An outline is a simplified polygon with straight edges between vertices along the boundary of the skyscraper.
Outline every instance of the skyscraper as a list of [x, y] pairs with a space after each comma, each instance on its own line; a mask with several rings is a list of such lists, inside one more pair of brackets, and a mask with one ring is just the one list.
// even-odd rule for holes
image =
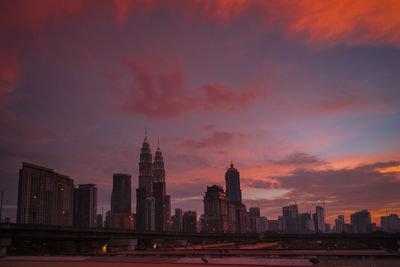
[[80, 228], [96, 227], [97, 207], [97, 188], [95, 184], [82, 184], [77, 188], [75, 189], [74, 200], [75, 205], [74, 210], [75, 208], [74, 215], [74, 226]]
[[55, 225], [72, 226], [73, 222], [73, 180], [66, 176], [56, 173], [51, 169], [24, 162], [19, 172], [18, 202], [17, 215], [17, 223], [24, 224], [42, 224]]
[[291, 233], [295, 233], [299, 232], [299, 219], [298, 208], [297, 204], [293, 204], [293, 205], [286, 206], [282, 208], [283, 213], [283, 217], [284, 227], [285, 231]]
[[157, 232], [167, 231], [170, 225], [171, 208], [170, 201], [170, 196], [166, 195], [166, 190], [165, 173], [163, 157], [162, 153], [160, 149], [159, 144], [155, 154], [154, 162], [153, 177], [154, 178], [153, 183], [153, 193], [155, 200], [155, 228]]
[[131, 213], [131, 175], [127, 174], [113, 174], [113, 186], [111, 198], [111, 212], [112, 220], [111, 222], [115, 227], [114, 222], [116, 217], [118, 217], [118, 221], [121, 221], [121, 214], [125, 214], [129, 222], [129, 217]]
[[154, 211], [152, 212], [151, 208], [154, 201], [150, 199], [146, 200], [148, 198], [152, 198], [153, 188], [153, 168], [152, 157], [149, 143], [146, 135], [141, 150], [139, 166], [139, 186], [136, 190], [137, 203], [136, 204], [136, 231], [143, 231], [151, 229], [151, 227], [155, 223], [151, 221], [153, 217], [152, 215]]
[[351, 214], [350, 218], [351, 220], [351, 225], [353, 225], [355, 234], [356, 233], [366, 233], [373, 232], [375, 229], [374, 225], [371, 222], [371, 215], [369, 211], [365, 209], [361, 210], [361, 211]]
[[229, 228], [228, 221], [229, 223], [228, 208], [228, 204], [226, 196], [224, 191], [222, 187], [217, 185], [213, 185], [208, 187], [203, 200], [204, 204], [204, 223], [205, 221], [204, 230], [206, 232], [228, 232]]
[[188, 233], [193, 233], [197, 232], [197, 213], [194, 211], [188, 211], [184, 213], [183, 218], [183, 232]]
[[344, 232], [345, 228], [345, 222], [344, 215], [339, 215], [337, 219], [335, 219], [335, 232], [340, 233]]
[[315, 222], [316, 226], [315, 232], [322, 233], [326, 232], [325, 225], [325, 218], [324, 207], [322, 206], [317, 206], [316, 209], [316, 217], [317, 221]]
[[225, 175], [226, 187], [226, 194], [228, 201], [232, 202], [236, 202], [237, 201], [242, 202], [242, 199], [240, 185], [240, 178], [239, 171], [235, 168], [234, 167], [232, 162], [230, 166], [227, 171]]

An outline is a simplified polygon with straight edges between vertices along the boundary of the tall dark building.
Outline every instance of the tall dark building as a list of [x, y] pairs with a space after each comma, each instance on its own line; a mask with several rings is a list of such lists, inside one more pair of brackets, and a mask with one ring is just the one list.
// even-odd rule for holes
[[369, 211], [365, 209], [358, 212], [351, 214], [350, 219], [351, 217], [351, 225], [353, 225], [355, 234], [356, 233], [367, 233], [372, 232], [376, 230], [374, 224], [371, 223], [371, 215]]
[[96, 227], [97, 207], [97, 190], [96, 185], [92, 184], [82, 184], [77, 188], [75, 189], [74, 198], [75, 198], [74, 202], [75, 206], [74, 217], [74, 226], [80, 228]]
[[113, 174], [113, 186], [111, 198], [111, 205], [112, 225], [115, 219], [114, 217], [120, 213], [131, 213], [131, 175], [127, 174]]
[[285, 231], [291, 233], [295, 233], [299, 232], [299, 219], [298, 208], [297, 204], [292, 204], [294, 205], [291, 205], [283, 207], [283, 217], [284, 227]]
[[222, 187], [217, 185], [212, 186], [208, 187], [203, 200], [204, 204], [204, 232], [223, 232], [225, 233], [229, 231], [229, 224], [228, 203], [227, 198], [224, 191]]
[[197, 213], [193, 211], [188, 211], [184, 213], [183, 218], [183, 232], [188, 233], [193, 233], [197, 232]]
[[19, 172], [18, 202], [17, 215], [17, 223], [24, 224], [40, 224], [55, 225], [72, 226], [73, 222], [73, 180], [66, 176], [56, 173], [51, 169], [24, 162]]
[[170, 196], [166, 195], [166, 189], [165, 174], [164, 163], [162, 153], [158, 145], [154, 160], [153, 179], [153, 195], [155, 199], [155, 230], [158, 232], [163, 232], [168, 230], [170, 225], [171, 208], [170, 203]]
[[153, 193], [153, 169], [152, 156], [149, 143], [146, 135], [141, 150], [139, 166], [139, 186], [136, 190], [137, 203], [136, 204], [136, 230], [139, 231], [153, 230], [154, 221], [152, 221], [155, 216], [151, 216], [156, 212], [151, 209], [155, 206], [152, 203], [156, 202], [152, 199]]
[[240, 178], [239, 171], [235, 168], [234, 167], [232, 162], [230, 166], [225, 175], [226, 187], [226, 194], [228, 201], [232, 202], [236, 202], [237, 201], [242, 202], [242, 199], [240, 185]]

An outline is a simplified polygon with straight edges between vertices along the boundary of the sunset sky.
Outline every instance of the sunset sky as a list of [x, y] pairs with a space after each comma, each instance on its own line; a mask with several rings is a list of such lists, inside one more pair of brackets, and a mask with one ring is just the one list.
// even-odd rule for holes
[[132, 173], [132, 207], [135, 212], [139, 155], [146, 128], [153, 155], [159, 141], [165, 159], [167, 191], [172, 197], [172, 209], [196, 210], [200, 216], [203, 212], [203, 197], [207, 186], [216, 183], [225, 186], [224, 174], [231, 160], [240, 172], [243, 198], [247, 207], [258, 206], [267, 218], [276, 219], [282, 212], [282, 206], [297, 202], [300, 212], [315, 211], [315, 206], [324, 202], [329, 223], [340, 214], [348, 214], [363, 209], [369, 209], [376, 223], [385, 212], [400, 213], [400, 1], [372, 0], [313, 1], [259, 0], [136, 0], [95, 1], [91, 0], [12, 0], [0, 2], [0, 190], [4, 191], [3, 214], [15, 220], [18, 188], [18, 171], [24, 161], [48, 167], [71, 177], [75, 184], [94, 183], [98, 186], [98, 212], [109, 210], [113, 173]]

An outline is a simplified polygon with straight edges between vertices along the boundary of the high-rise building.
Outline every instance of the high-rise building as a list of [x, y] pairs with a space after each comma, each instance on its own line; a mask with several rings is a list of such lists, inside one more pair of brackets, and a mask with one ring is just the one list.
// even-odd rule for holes
[[203, 200], [204, 204], [204, 222], [205, 220], [204, 231], [207, 232], [224, 232], [224, 233], [229, 231], [228, 218], [229, 218], [228, 211], [227, 198], [224, 191], [222, 187], [218, 185], [208, 186]]
[[173, 215], [171, 220], [172, 220], [171, 230], [177, 232], [182, 232], [183, 230], [183, 210], [179, 208], [176, 208], [175, 211], [175, 215]]
[[301, 213], [299, 216], [299, 232], [302, 233], [309, 233], [314, 232], [314, 227], [311, 214], [309, 213]]
[[119, 213], [115, 213], [113, 217], [113, 228], [118, 229], [134, 230], [134, 214], [129, 212], [117, 212]]
[[74, 195], [75, 199], [74, 202], [76, 206], [74, 208], [74, 226], [80, 228], [96, 227], [97, 207], [97, 188], [95, 184], [80, 184], [75, 190]]
[[356, 233], [367, 233], [372, 232], [374, 231], [376, 227], [371, 223], [371, 216], [369, 211], [365, 209], [361, 210], [361, 211], [351, 214], [350, 219], [351, 217], [351, 225], [353, 225], [355, 234]]
[[18, 202], [17, 215], [17, 223], [24, 224], [42, 224], [53, 225], [72, 226], [73, 222], [73, 180], [66, 176], [56, 173], [51, 169], [24, 162], [19, 172]]
[[149, 231], [154, 232], [155, 230], [155, 198], [153, 197], [147, 197], [145, 200], [145, 231]]
[[267, 220], [267, 230], [271, 232], [279, 232], [279, 221], [277, 220]]
[[242, 199], [240, 185], [240, 176], [239, 171], [235, 168], [234, 167], [232, 162], [230, 166], [227, 171], [225, 175], [226, 187], [226, 194], [228, 201], [233, 202], [242, 202]]
[[103, 216], [102, 214], [98, 214], [96, 218], [96, 227], [99, 228], [103, 228]]
[[387, 232], [400, 232], [400, 220], [397, 214], [391, 214], [388, 216], [382, 216], [381, 219], [381, 227], [382, 231]]
[[282, 208], [283, 214], [283, 218], [284, 228], [286, 232], [291, 233], [298, 233], [299, 231], [299, 221], [298, 208], [297, 204], [293, 204], [293, 205], [286, 206]]
[[188, 211], [184, 213], [183, 218], [183, 232], [188, 233], [193, 233], [197, 232], [197, 213], [194, 211]]
[[255, 231], [256, 231], [256, 218], [259, 217], [260, 217], [260, 208], [258, 207], [251, 207], [249, 210], [250, 227], [252, 232]]
[[104, 222], [104, 227], [106, 228], [110, 228], [112, 227], [111, 218], [111, 212], [110, 210], [106, 212], [106, 214]]
[[[236, 227], [235, 232], [238, 233], [245, 233], [249, 231], [250, 231], [251, 228], [249, 224], [250, 224], [250, 219], [248, 214], [246, 210], [246, 206], [242, 203], [238, 201], [233, 203], [235, 206], [235, 225]], [[230, 203], [232, 202], [227, 201]]]
[[266, 231], [267, 229], [267, 218], [263, 216], [257, 216], [259, 217], [255, 217], [255, 232], [260, 233], [262, 233]]
[[339, 215], [337, 219], [335, 219], [335, 232], [340, 233], [344, 232], [345, 230], [345, 220], [344, 215]]
[[157, 232], [163, 232], [168, 230], [170, 226], [170, 212], [171, 214], [170, 196], [166, 195], [166, 190], [165, 173], [163, 157], [159, 145], [158, 146], [155, 155], [154, 161], [153, 178], [153, 193], [155, 200], [155, 222], [156, 228], [155, 228]]
[[147, 198], [152, 198], [153, 194], [153, 169], [152, 156], [149, 143], [146, 135], [141, 150], [139, 166], [139, 186], [136, 190], [137, 203], [136, 204], [136, 231], [151, 231], [151, 229], [155, 229], [155, 222], [151, 220], [155, 218], [155, 211], [150, 209], [156, 205], [151, 204], [155, 201]]
[[316, 222], [314, 222], [316, 226], [316, 232], [321, 233], [325, 233], [326, 231], [325, 222], [325, 218], [324, 207], [322, 206], [317, 206], [316, 209]]
[[112, 224], [115, 220], [115, 216], [121, 217], [119, 213], [127, 214], [131, 214], [131, 175], [127, 174], [113, 174], [113, 186], [111, 198], [111, 208]]

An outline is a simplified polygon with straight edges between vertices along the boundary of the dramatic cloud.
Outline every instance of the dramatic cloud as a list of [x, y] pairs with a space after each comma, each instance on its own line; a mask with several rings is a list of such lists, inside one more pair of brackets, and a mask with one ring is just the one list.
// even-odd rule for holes
[[214, 131], [211, 137], [203, 138], [196, 140], [190, 139], [192, 140], [187, 140], [182, 143], [182, 146], [191, 148], [196, 149], [208, 149], [224, 147], [231, 145], [233, 145], [242, 144], [245, 140], [246, 136], [240, 133], [234, 133]]
[[167, 118], [179, 116], [183, 112], [198, 110], [206, 111], [215, 110], [219, 110], [229, 112], [248, 108], [252, 103], [258, 99], [266, 99], [267, 93], [266, 89], [257, 90], [248, 88], [241, 90], [227, 89], [221, 83], [204, 84], [199, 88], [192, 90], [186, 88], [183, 76], [178, 63], [163, 60], [158, 62], [159, 66], [151, 68], [132, 59], [124, 59], [124, 65], [131, 80], [131, 84], [118, 86], [115, 80], [120, 78], [113, 78], [114, 90], [123, 95], [124, 103], [121, 105], [117, 105], [118, 108], [130, 112], [156, 118]]
[[275, 160], [270, 160], [267, 162], [277, 165], [290, 166], [294, 166], [298, 168], [301, 167], [314, 167], [327, 164], [327, 162], [318, 158], [318, 157], [312, 155], [306, 154], [308, 153], [296, 152], [298, 153], [293, 153], [282, 158], [283, 159]]
[[[379, 171], [379, 169], [400, 166], [400, 161], [392, 161], [388, 162], [378, 162], [373, 164], [363, 165], [354, 168], [321, 170], [298, 170], [287, 176], [273, 177], [275, 179], [279, 180], [281, 188], [292, 190], [280, 199], [280, 203], [284, 205], [289, 201], [297, 201], [301, 209], [307, 208], [308, 209], [323, 202], [327, 202], [327, 210], [328, 214], [333, 215], [342, 212], [348, 213], [364, 209], [377, 210], [385, 207], [394, 208], [400, 204], [397, 197], [400, 184], [400, 176], [398, 172], [390, 172], [384, 173]], [[375, 217], [381, 214], [371, 214]]]
[[0, 105], [5, 104], [8, 100], [7, 94], [11, 92], [14, 88], [15, 83], [18, 75], [20, 71], [15, 52], [0, 52]]

